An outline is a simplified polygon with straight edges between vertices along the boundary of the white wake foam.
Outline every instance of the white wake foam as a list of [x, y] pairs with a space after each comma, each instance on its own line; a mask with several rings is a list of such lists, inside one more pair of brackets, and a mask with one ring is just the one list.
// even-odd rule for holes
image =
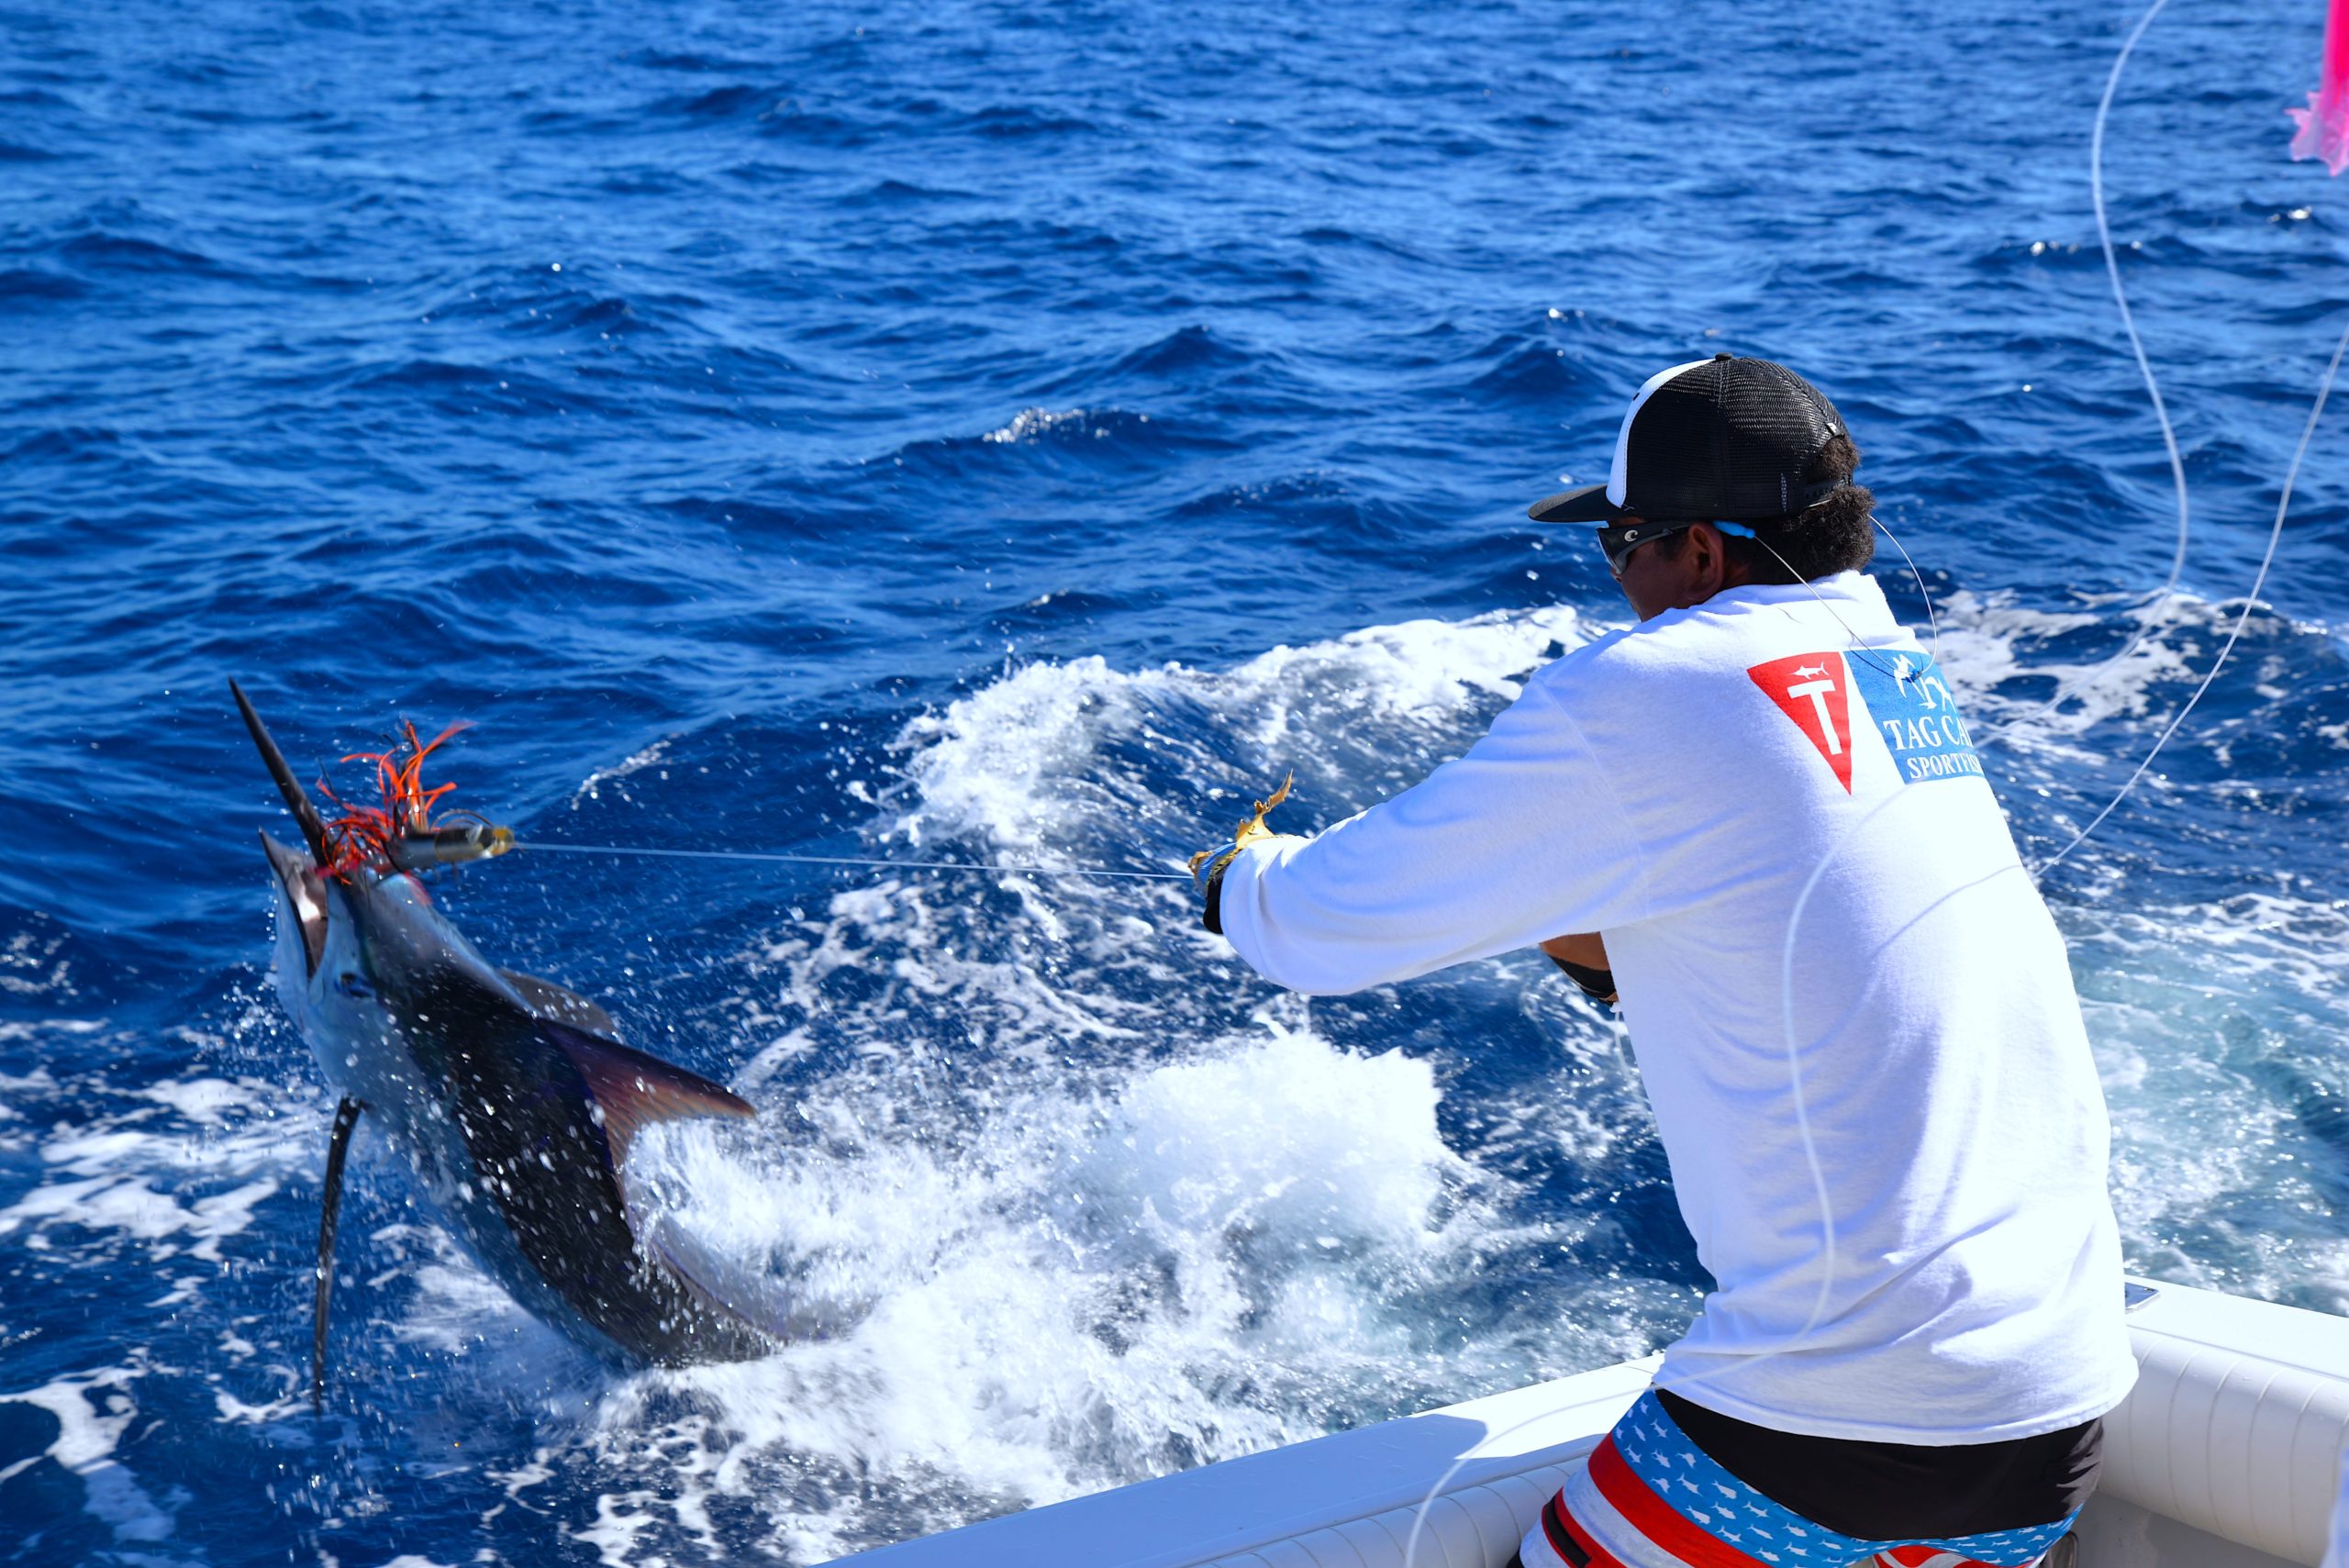
[[[722, 1499], [763, 1509], [774, 1549], [804, 1562], [904, 1533], [1101, 1487], [1629, 1353], [1687, 1307], [1679, 1291], [1565, 1281], [1551, 1304], [1605, 1307], [1561, 1322], [1540, 1304], [1489, 1337], [1460, 1332], [1452, 1309], [1492, 1250], [1551, 1248], [1571, 1232], [1511, 1218], [1512, 1184], [1444, 1140], [1436, 1066], [1393, 1051], [1353, 1051], [1316, 1029], [1303, 1003], [1241, 981], [1193, 926], [1188, 888], [1015, 888], [1012, 902], [977, 910], [964, 889], [910, 881], [848, 889], [743, 954], [767, 1045], [742, 1077], [769, 1108], [756, 1125], [671, 1127], [640, 1142], [629, 1182], [646, 1219], [722, 1274], [722, 1288], [781, 1303], [806, 1340], [761, 1362], [629, 1379], [598, 1408], [589, 1440], [615, 1468], [648, 1441], [670, 1459], [661, 1474], [607, 1491], [582, 1537], [616, 1562], [684, 1536]], [[1318, 815], [1340, 816], [1461, 750], [1543, 656], [1589, 635], [1569, 608], [1415, 623], [1268, 652], [1230, 671], [1116, 671], [1097, 658], [1026, 667], [907, 727], [892, 832], [914, 842], [972, 841], [992, 855], [1100, 862], [1154, 840], [1166, 861], [1293, 765]], [[1539, 1136], [1603, 1145], [1631, 1106], [1615, 1092]], [[1513, 1139], [1539, 1118], [1520, 1104], [1496, 1135]]]
[[[914, 842], [974, 837], [1008, 850], [1048, 851], [1088, 831], [1130, 843], [1138, 828], [1186, 844], [1213, 830], [1197, 808], [1219, 800], [1267, 792], [1286, 769], [1346, 800], [1387, 794], [1473, 740], [1478, 722], [1508, 700], [1546, 652], [1580, 645], [1596, 633], [1570, 606], [1559, 606], [1453, 621], [1420, 620], [1372, 628], [1300, 648], [1277, 647], [1226, 672], [1172, 665], [1129, 674], [1097, 657], [1029, 665], [909, 726], [900, 739], [910, 790], [895, 829]], [[1197, 787], [1170, 789], [1162, 781], [1170, 769]]]
[[161, 1505], [117, 1458], [117, 1450], [139, 1412], [133, 1385], [150, 1371], [143, 1362], [61, 1377], [40, 1386], [0, 1396], [0, 1402], [26, 1405], [47, 1412], [58, 1421], [59, 1432], [40, 1453], [76, 1477], [82, 1485], [84, 1510], [109, 1527], [116, 1542], [124, 1547], [149, 1546], [167, 1540], [175, 1530], [174, 1507]]
[[[359, 1254], [406, 1293], [388, 1329], [451, 1367], [447, 1400], [526, 1418], [536, 1447], [500, 1483], [608, 1563], [765, 1551], [801, 1562], [1640, 1352], [1675, 1331], [1695, 1305], [1690, 1287], [1603, 1258], [1640, 1245], [1608, 1204], [1559, 1199], [1559, 1182], [1618, 1191], [1653, 1162], [1653, 1131], [1620, 1038], [1541, 965], [1507, 959], [1429, 978], [1391, 997], [1315, 1004], [1270, 993], [1197, 930], [1188, 885], [1012, 880], [1003, 887], [916, 875], [851, 886], [758, 932], [726, 960], [758, 1123], [668, 1127], [640, 1140], [629, 1181], [640, 1213], [802, 1335], [765, 1361], [593, 1382], [583, 1359], [515, 1307], [429, 1223], [380, 1226]], [[1217, 669], [1117, 670], [1098, 659], [1025, 666], [905, 727], [875, 836], [1044, 863], [1179, 864], [1294, 766], [1293, 826], [1331, 820], [1408, 784], [1467, 745], [1539, 661], [1602, 629], [1559, 607], [1368, 629]], [[2318, 1044], [2349, 1030], [2349, 920], [2311, 888], [2284, 884], [2216, 906], [2151, 897], [2142, 879], [2128, 896], [2061, 906], [2115, 1115], [2115, 1190], [2133, 1262], [2180, 1277], [2349, 1306], [2349, 1258], [2331, 1216], [2349, 1196], [2349, 1090]], [[0, 1240], [150, 1261], [192, 1305], [280, 1184], [313, 1173], [325, 1135], [321, 1103], [219, 1066], [234, 1051], [189, 1042], [209, 1067], [125, 1091], [35, 1071], [0, 1079], [0, 1144], [38, 1173], [0, 1208]], [[2222, 612], [2184, 601], [2094, 691], [2018, 729], [2006, 767], [2021, 788], [2086, 797], [2125, 746], [2153, 730]], [[2053, 666], [2094, 668], [2090, 614], [1962, 596], [1947, 607], [1943, 655], [1979, 721], [2029, 715]], [[245, 1380], [215, 1400], [224, 1428], [274, 1430], [295, 1385], [231, 1329], [222, 1346]], [[131, 1489], [92, 1502], [135, 1533], [171, 1510], [126, 1474]], [[645, 752], [596, 783], [657, 793], [669, 754]], [[83, 1403], [110, 1419], [114, 1372], [89, 1372]], [[2259, 802], [2212, 792], [2210, 809], [2257, 825]], [[103, 1107], [70, 1119], [51, 1114], [68, 1093]]]
[[[818, 1149], [779, 1117], [745, 1130], [685, 1124], [644, 1139], [630, 1174], [656, 1225], [679, 1229], [747, 1273], [788, 1283], [796, 1320], [811, 1338], [758, 1363], [633, 1379], [598, 1411], [596, 1441], [617, 1454], [645, 1440], [648, 1418], [668, 1441], [692, 1440], [710, 1488], [755, 1487], [768, 1465], [811, 1464], [900, 1488], [957, 1516], [1054, 1498], [1309, 1434], [1385, 1392], [1430, 1387], [1439, 1372], [1403, 1307], [1433, 1276], [1470, 1263], [1493, 1185], [1439, 1137], [1432, 1071], [1397, 1053], [1353, 1057], [1307, 1032], [1273, 1026], [1256, 1039], [1205, 1042], [1186, 1060], [1018, 1096], [997, 1107], [966, 1146], [941, 1154], [902, 1106], [876, 1106], [869, 1089], [801, 1106], [829, 1135]], [[788, 1495], [770, 1515], [776, 1546], [807, 1562], [845, 1548], [872, 1525], [852, 1513], [809, 1519]], [[627, 1512], [665, 1516], [651, 1495], [631, 1498]], [[685, 1393], [691, 1416], [662, 1413]]]

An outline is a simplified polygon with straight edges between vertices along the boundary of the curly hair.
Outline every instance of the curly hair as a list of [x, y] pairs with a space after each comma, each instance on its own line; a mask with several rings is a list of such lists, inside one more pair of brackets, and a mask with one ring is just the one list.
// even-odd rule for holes
[[[1757, 584], [1791, 584], [1866, 567], [1875, 553], [1872, 491], [1850, 482], [1862, 455], [1847, 434], [1831, 437], [1801, 475], [1808, 482], [1844, 480], [1842, 487], [1804, 511], [1780, 518], [1751, 520], [1758, 538], [1723, 537], [1727, 559], [1743, 569], [1746, 581]], [[1688, 537], [1679, 532], [1656, 541], [1669, 559], [1676, 559]]]

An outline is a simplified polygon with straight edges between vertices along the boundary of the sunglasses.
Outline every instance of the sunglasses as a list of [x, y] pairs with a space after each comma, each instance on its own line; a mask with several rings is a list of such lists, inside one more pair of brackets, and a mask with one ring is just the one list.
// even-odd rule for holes
[[[1604, 527], [1597, 530], [1598, 540], [1612, 576], [1620, 581], [1631, 555], [1640, 547], [1653, 540], [1695, 526], [1698, 519], [1680, 521], [1643, 521], [1626, 527]], [[1721, 532], [1746, 538], [1756, 538], [1753, 530], [1745, 525], [1723, 520], [1711, 520], [1711, 525]]]

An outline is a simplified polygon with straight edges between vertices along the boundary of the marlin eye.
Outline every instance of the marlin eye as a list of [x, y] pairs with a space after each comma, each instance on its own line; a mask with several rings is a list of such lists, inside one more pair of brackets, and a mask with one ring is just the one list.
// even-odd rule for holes
[[355, 998], [371, 998], [375, 994], [354, 972], [344, 972], [338, 975], [336, 982], [337, 989], [344, 995]]

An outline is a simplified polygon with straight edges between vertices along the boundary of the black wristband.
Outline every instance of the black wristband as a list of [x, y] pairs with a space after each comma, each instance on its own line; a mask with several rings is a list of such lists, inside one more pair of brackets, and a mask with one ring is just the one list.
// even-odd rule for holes
[[1216, 871], [1208, 879], [1205, 887], [1205, 902], [1200, 922], [1203, 929], [1212, 934], [1222, 935], [1223, 931], [1220, 917], [1220, 894], [1226, 867]]

